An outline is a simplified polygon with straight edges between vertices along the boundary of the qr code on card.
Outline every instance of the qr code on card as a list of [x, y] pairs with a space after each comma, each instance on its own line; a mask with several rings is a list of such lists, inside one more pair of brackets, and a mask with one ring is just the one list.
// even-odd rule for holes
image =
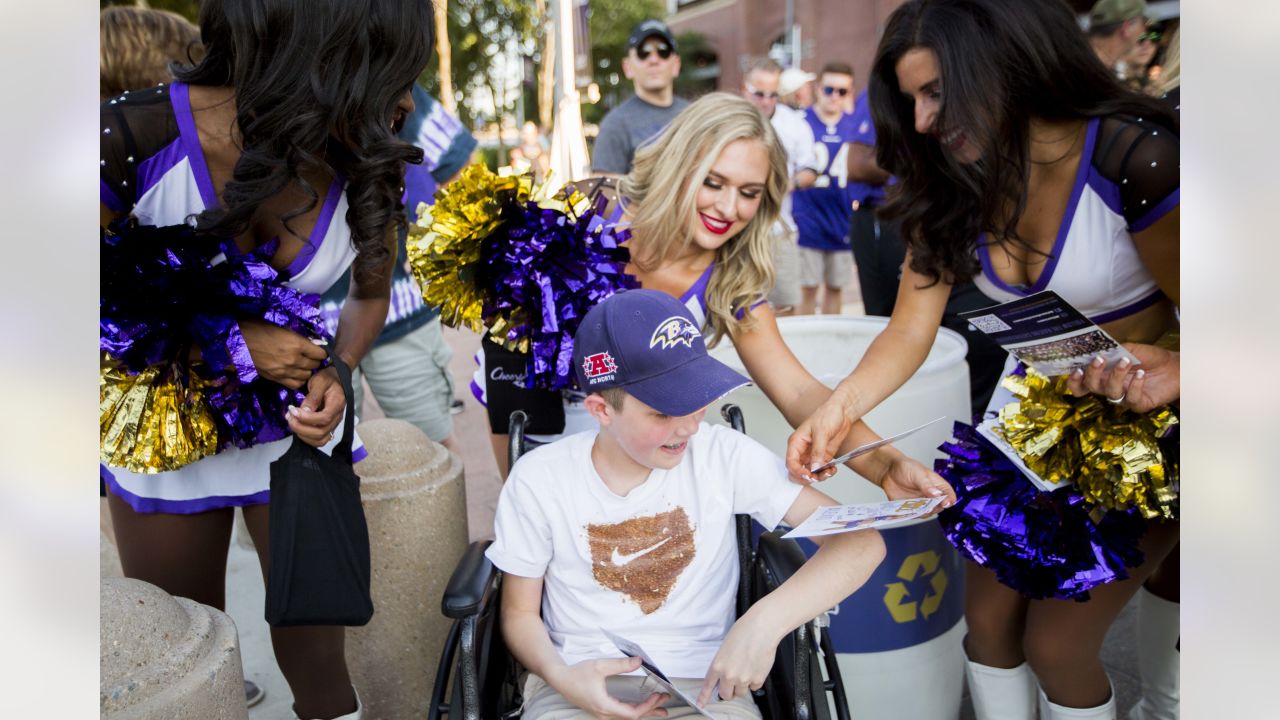
[[989, 334], [1006, 331], [1012, 329], [1010, 325], [1007, 324], [994, 314], [978, 316], [969, 319], [969, 323], [984, 333]]

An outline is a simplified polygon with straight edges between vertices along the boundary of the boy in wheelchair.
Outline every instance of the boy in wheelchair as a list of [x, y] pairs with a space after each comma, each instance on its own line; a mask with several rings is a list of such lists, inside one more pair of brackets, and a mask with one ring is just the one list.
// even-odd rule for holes
[[717, 718], [760, 718], [749, 691], [761, 687], [781, 638], [860, 588], [884, 556], [884, 543], [874, 530], [822, 537], [821, 548], [795, 575], [733, 622], [739, 568], [733, 515], [746, 512], [766, 528], [802, 522], [817, 506], [838, 504], [817, 490], [790, 482], [782, 460], [742, 433], [702, 423], [707, 405], [749, 381], [710, 356], [689, 311], [669, 294], [633, 289], [610, 297], [589, 311], [575, 338], [574, 359], [588, 410], [600, 422], [598, 431], [581, 433], [530, 451], [515, 464], [500, 496], [489, 559], [503, 572], [501, 626], [509, 650], [532, 675], [525, 693], [524, 718], [687, 716], [696, 712], [662, 693], [639, 672], [639, 658], [624, 658], [602, 632], [604, 628], [639, 644], [684, 693]]

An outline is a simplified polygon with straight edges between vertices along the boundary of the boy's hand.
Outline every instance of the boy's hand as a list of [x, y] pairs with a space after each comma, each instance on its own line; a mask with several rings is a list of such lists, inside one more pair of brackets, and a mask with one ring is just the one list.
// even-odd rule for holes
[[715, 700], [713, 693], [718, 682], [719, 686], [718, 696], [725, 700], [749, 696], [751, 691], [761, 688], [773, 664], [780, 637], [766, 628], [759, 627], [747, 615], [733, 625], [712, 662], [696, 702], [702, 707]]
[[931, 471], [919, 462], [900, 454], [888, 464], [885, 471], [877, 481], [889, 500], [923, 497], [946, 497], [939, 509], [951, 507], [956, 501], [955, 491], [944, 478]]
[[634, 720], [644, 717], [665, 717], [668, 713], [666, 709], [657, 706], [670, 698], [667, 693], [652, 693], [645, 701], [634, 705], [620, 701], [608, 694], [605, 681], [608, 677], [638, 670], [642, 660], [634, 658], [588, 660], [561, 668], [545, 681], [576, 706], [591, 713], [598, 718]]

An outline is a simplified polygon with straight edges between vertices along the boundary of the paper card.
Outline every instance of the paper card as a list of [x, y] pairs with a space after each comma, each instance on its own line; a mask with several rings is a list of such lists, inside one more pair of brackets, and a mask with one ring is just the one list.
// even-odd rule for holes
[[1101, 355], [1110, 365], [1126, 357], [1136, 366], [1140, 362], [1109, 335], [1053, 291], [1045, 291], [993, 307], [960, 313], [969, 323], [989, 336], [1023, 363], [1050, 377], [1067, 374], [1075, 369], [1087, 366], [1095, 356]]
[[801, 524], [782, 537], [786, 538], [815, 537], [889, 526], [926, 516], [933, 512], [945, 499], [941, 498], [915, 498], [875, 503], [821, 507], [816, 510]]
[[818, 467], [811, 470], [812, 473], [818, 473], [831, 467], [845, 463], [854, 458], [870, 452], [913, 434], [922, 429], [945, 419], [945, 416], [941, 416], [909, 430], [860, 446]]
[[[606, 629], [601, 628], [602, 633], [615, 645], [620, 652], [629, 657], [638, 657], [642, 660], [641, 669], [668, 693], [682, 701], [701, 715], [710, 718], [714, 718], [696, 704], [696, 698], [690, 697], [676, 687], [645, 652], [639, 645]], [[712, 697], [717, 696], [713, 690]]]

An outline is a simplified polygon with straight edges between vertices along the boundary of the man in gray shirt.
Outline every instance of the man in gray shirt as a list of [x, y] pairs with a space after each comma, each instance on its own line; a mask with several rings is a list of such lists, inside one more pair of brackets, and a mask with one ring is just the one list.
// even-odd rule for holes
[[624, 74], [634, 82], [635, 95], [610, 111], [603, 120], [594, 146], [592, 168], [594, 174], [624, 175], [630, 171], [636, 149], [657, 136], [689, 102], [673, 95], [674, 81], [680, 70], [680, 58], [677, 53], [675, 40], [669, 28], [659, 20], [651, 19], [638, 24], [629, 36], [627, 53], [622, 62]]

